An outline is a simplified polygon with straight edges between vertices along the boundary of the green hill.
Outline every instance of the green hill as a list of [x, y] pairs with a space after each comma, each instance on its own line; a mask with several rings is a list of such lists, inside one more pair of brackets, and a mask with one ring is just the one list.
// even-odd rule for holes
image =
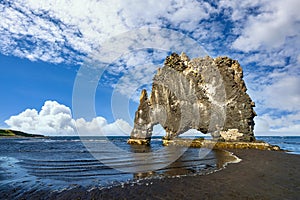
[[31, 134], [26, 133], [19, 131], [12, 130], [6, 129], [0, 129], [0, 137], [44, 137], [43, 135]]

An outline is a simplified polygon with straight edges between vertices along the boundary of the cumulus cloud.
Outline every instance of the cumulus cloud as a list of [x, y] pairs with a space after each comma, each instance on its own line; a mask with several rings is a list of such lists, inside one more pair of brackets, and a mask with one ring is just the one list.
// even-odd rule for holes
[[108, 124], [105, 118], [101, 117], [97, 117], [93, 119], [89, 122], [82, 118], [76, 120], [76, 127], [78, 132], [80, 136], [88, 135], [103, 136], [101, 135], [112, 136], [118, 135], [121, 136], [129, 136], [130, 132], [131, 132], [132, 128], [127, 122], [121, 119], [117, 119], [114, 123]]
[[46, 101], [42, 107], [40, 111], [33, 109], [27, 109], [16, 116], [12, 116], [4, 122], [9, 126], [9, 128], [26, 132], [35, 134], [54, 135], [60, 136], [63, 135], [81, 135], [93, 135], [97, 136], [108, 135], [118, 135], [129, 136], [131, 130], [131, 126], [123, 120], [119, 119], [112, 123], [107, 123], [106, 119], [102, 117], [97, 117], [88, 122], [84, 118], [77, 119], [73, 119], [70, 108], [55, 101]]
[[10, 128], [27, 132], [34, 133], [57, 134], [64, 134], [69, 135], [74, 133], [75, 125], [71, 115], [71, 111], [69, 108], [54, 101], [46, 101], [39, 112], [34, 109], [27, 109], [18, 115], [12, 116], [7, 120], [5, 122]]

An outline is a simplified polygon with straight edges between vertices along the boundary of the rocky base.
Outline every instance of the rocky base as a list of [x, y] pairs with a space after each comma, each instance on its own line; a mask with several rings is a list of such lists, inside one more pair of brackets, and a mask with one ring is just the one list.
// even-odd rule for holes
[[128, 144], [135, 145], [150, 145], [150, 139], [129, 139], [127, 142]]
[[283, 151], [281, 148], [275, 145], [272, 145], [262, 141], [248, 142], [223, 142], [211, 140], [206, 140], [202, 138], [194, 139], [187, 139], [175, 138], [177, 139], [169, 140], [163, 140], [163, 145], [166, 146], [172, 145], [199, 148], [221, 149], [255, 149], [264, 150], [279, 151]]

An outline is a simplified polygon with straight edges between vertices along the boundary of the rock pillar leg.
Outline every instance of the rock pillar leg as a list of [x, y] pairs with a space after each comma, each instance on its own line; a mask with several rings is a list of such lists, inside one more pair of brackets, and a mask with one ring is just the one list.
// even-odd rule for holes
[[151, 111], [150, 103], [147, 95], [147, 91], [143, 89], [140, 98], [140, 104], [137, 111], [136, 110], [135, 116], [134, 127], [131, 133], [131, 137], [130, 138], [127, 142], [129, 144], [134, 144], [149, 145], [151, 140], [153, 126], [150, 115]]

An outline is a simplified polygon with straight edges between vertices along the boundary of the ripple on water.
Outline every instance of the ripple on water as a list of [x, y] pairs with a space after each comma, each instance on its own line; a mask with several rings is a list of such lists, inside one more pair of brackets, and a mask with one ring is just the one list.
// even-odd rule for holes
[[[235, 160], [235, 158], [227, 152], [214, 150], [196, 149], [190, 148], [179, 158], [164, 168], [152, 171], [133, 173], [127, 173], [123, 171], [116, 170], [115, 167], [132, 168], [132, 169], [142, 167], [145, 163], [138, 162], [146, 159], [145, 154], [137, 154], [134, 158], [127, 155], [115, 155], [105, 158], [106, 165], [96, 159], [87, 152], [79, 153], [85, 150], [82, 145], [70, 140], [64, 146], [59, 143], [55, 143], [51, 144], [51, 148], [55, 150], [56, 154], [48, 151], [49, 143], [45, 144], [41, 139], [37, 146], [30, 142], [20, 143], [11, 143], [16, 147], [10, 147], [9, 153], [5, 153], [3, 145], [0, 154], [0, 185], [2, 189], [0, 192], [0, 196], [9, 194], [14, 195], [13, 198], [21, 197], [24, 192], [32, 191], [32, 194], [45, 190], [57, 191], [69, 189], [78, 186], [89, 188], [98, 187], [110, 187], [117, 184], [118, 185], [130, 182], [135, 182], [144, 179], [185, 176], [190, 175], [206, 174], [222, 168], [229, 161]], [[148, 160], [147, 165], [161, 165], [166, 164], [173, 155], [173, 153], [161, 155], [157, 154], [154, 158]], [[25, 149], [28, 151], [20, 153], [12, 151], [15, 149]], [[18, 188], [18, 192], [13, 192], [9, 193], [8, 191], [14, 188]], [[103, 154], [109, 152], [107, 149]]]

